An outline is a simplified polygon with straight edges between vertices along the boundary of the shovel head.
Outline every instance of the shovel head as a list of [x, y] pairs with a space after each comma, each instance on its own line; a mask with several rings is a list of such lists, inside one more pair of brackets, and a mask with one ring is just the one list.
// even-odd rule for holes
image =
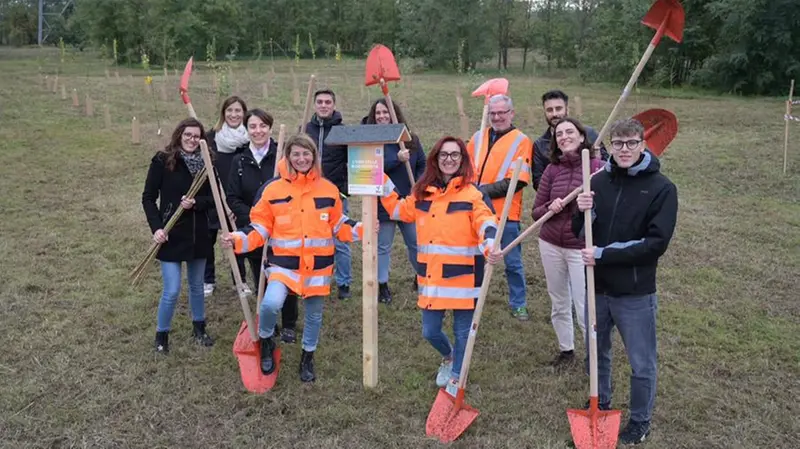
[[262, 394], [272, 389], [276, 382], [278, 376], [280, 365], [280, 350], [277, 346], [273, 353], [275, 364], [275, 369], [270, 375], [265, 375], [261, 372], [260, 363], [260, 344], [252, 341], [249, 332], [246, 322], [243, 321], [233, 346], [233, 351], [238, 361], [242, 380], [244, 386], [248, 391], [259, 394]]
[[659, 156], [664, 152], [666, 148], [676, 135], [678, 130], [678, 122], [676, 116], [670, 111], [663, 109], [648, 109], [632, 117], [641, 122], [645, 129], [644, 136], [648, 148], [654, 155]]
[[188, 95], [189, 81], [192, 72], [193, 64], [193, 57], [190, 57], [185, 66], [184, 71], [181, 77], [180, 82], [179, 89], [181, 96], [182, 100], [184, 104], [188, 104], [191, 102]]
[[393, 54], [389, 48], [380, 44], [376, 44], [372, 49], [368, 55], [366, 62], [365, 77], [365, 86], [369, 86], [379, 84], [381, 79], [387, 82], [392, 81], [397, 81], [401, 79], [400, 72]]
[[[471, 424], [479, 416], [479, 411], [467, 405], [462, 402], [461, 406], [456, 406], [456, 399], [446, 392], [444, 388], [440, 388], [427, 419], [426, 426], [426, 434], [430, 437], [434, 436], [444, 443], [448, 443], [456, 440]], [[464, 391], [460, 389], [458, 395], [463, 398]]]
[[509, 81], [505, 78], [493, 78], [485, 82], [472, 92], [471, 96], [476, 97], [485, 96], [487, 102], [490, 97], [494, 95], [505, 95], [508, 91]]
[[664, 34], [674, 41], [680, 44], [683, 35], [685, 20], [685, 13], [681, 4], [676, 0], [657, 0], [648, 11], [642, 20], [642, 24], [654, 29], [657, 31], [662, 24], [666, 19], [666, 24]]
[[605, 411], [601, 411], [594, 406], [587, 410], [579, 409], [568, 409], [567, 413], [575, 446], [576, 449], [616, 449], [621, 419], [621, 412], [617, 410]]

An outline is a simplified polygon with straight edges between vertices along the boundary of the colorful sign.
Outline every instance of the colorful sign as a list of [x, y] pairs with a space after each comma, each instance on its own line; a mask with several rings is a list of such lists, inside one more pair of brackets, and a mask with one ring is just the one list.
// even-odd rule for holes
[[353, 195], [380, 196], [383, 192], [383, 144], [377, 145], [352, 145], [348, 146], [348, 194]]

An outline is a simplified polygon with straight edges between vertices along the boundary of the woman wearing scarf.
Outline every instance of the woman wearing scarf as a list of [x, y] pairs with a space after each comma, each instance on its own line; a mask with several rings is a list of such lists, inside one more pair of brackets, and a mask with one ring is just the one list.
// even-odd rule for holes
[[[201, 122], [191, 118], [180, 122], [173, 133], [169, 144], [152, 158], [142, 196], [142, 205], [155, 242], [162, 244], [156, 257], [160, 261], [164, 288], [158, 306], [155, 348], [158, 353], [167, 353], [169, 349], [168, 338], [175, 307], [181, 288], [181, 264], [186, 262], [189, 291], [189, 301], [193, 322], [193, 335], [195, 342], [203, 346], [213, 346], [213, 341], [206, 331], [203, 286], [204, 269], [210, 248], [206, 211], [214, 207], [209, 185], [205, 183], [193, 200], [185, 197], [196, 175], [204, 166], [198, 142], [206, 137]], [[180, 218], [168, 234], [162, 229], [179, 207], [185, 209]]]
[[[249, 140], [243, 119], [247, 109], [246, 103], [239, 96], [230, 96], [222, 104], [218, 120], [214, 126], [208, 133], [206, 139], [215, 158], [214, 164], [222, 186], [227, 194], [230, 169], [233, 160], [236, 155], [246, 149]], [[210, 250], [206, 265], [204, 277], [204, 295], [209, 296], [214, 292], [216, 278], [213, 247], [216, 242], [218, 232], [220, 228], [216, 212], [213, 208], [208, 214], [210, 242]], [[240, 263], [239, 268], [244, 278], [244, 264]]]
[[[236, 217], [236, 228], [244, 227], [250, 223], [250, 212], [259, 197], [263, 185], [273, 178], [278, 144], [270, 137], [274, 121], [270, 114], [261, 109], [252, 109], [246, 113], [244, 121], [250, 141], [234, 156], [228, 178], [229, 186], [227, 197], [229, 206]], [[282, 309], [282, 320], [283, 328], [280, 333], [282, 341], [293, 344], [296, 340], [295, 329], [297, 318], [297, 295], [290, 293]], [[247, 259], [254, 279], [254, 287], [258, 288], [263, 247], [251, 248], [249, 252], [237, 255], [237, 261], [241, 267]]]

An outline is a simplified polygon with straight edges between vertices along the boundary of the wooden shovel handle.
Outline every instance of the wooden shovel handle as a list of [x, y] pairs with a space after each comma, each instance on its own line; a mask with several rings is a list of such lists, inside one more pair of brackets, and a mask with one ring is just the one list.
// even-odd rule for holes
[[[461, 391], [465, 388], [480, 320], [490, 285], [494, 265], [487, 264], [485, 268], [484, 275], [477, 303], [474, 312], [461, 370], [458, 387]], [[523, 158], [518, 158], [513, 165], [513, 172], [511, 181], [506, 196], [500, 222], [498, 228], [495, 238], [494, 245], [492, 250], [496, 250], [500, 248], [503, 234], [515, 193], [521, 169], [523, 162]]]
[[[388, 94], [388, 89], [386, 89], [385, 99], [387, 104], [391, 119], [393, 124], [398, 124], [398, 120], [394, 109], [392, 100], [390, 94]], [[408, 160], [404, 162], [404, 163], [410, 182], [412, 186], [415, 184], [415, 180], [414, 176], [413, 171]], [[400, 141], [399, 144], [401, 150], [405, 151], [406, 149], [404, 142]], [[384, 86], [387, 84], [382, 79], [381, 85]]]
[[313, 97], [315, 86], [316, 79], [315, 75], [311, 74], [310, 77], [307, 92], [303, 115], [300, 123], [298, 127], [298, 133], [302, 133], [304, 128], [305, 124], [309, 122], [310, 118], [310, 114]]
[[[595, 292], [594, 267], [586, 265], [586, 278], [588, 311], [588, 322], [587, 331], [589, 335], [590, 392], [590, 397], [597, 397], [598, 393], [597, 348], [595, 303]], [[582, 154], [583, 192], [591, 192], [590, 149], [583, 149]], [[584, 211], [584, 224], [585, 248], [589, 249], [593, 247], [592, 216], [592, 210], [588, 209]]]
[[273, 173], [273, 177], [277, 177], [279, 174], [279, 166], [278, 162], [282, 159], [284, 153], [283, 149], [285, 138], [285, 130], [286, 126], [282, 123], [279, 128], [279, 134], [277, 144], [277, 151]]
[[[252, 342], [258, 341], [258, 337], [253, 318], [250, 309], [247, 296], [244, 292], [243, 283], [233, 248], [224, 248], [223, 251], [227, 258], [233, 273], [236, 286], [245, 319]], [[223, 202], [220, 194], [220, 190], [217, 177], [214, 170], [209, 170], [208, 175], [221, 229], [224, 235], [229, 234], [230, 230], [223, 209]], [[202, 156], [206, 167], [213, 167], [210, 154], [206, 140], [200, 140], [200, 147]]]

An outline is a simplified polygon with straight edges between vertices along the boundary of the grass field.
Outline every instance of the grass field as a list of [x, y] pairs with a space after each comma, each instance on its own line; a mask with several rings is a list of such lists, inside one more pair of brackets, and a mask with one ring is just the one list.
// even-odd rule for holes
[[[210, 331], [218, 343], [208, 351], [192, 346], [185, 292], [173, 323], [172, 352], [167, 358], [154, 355], [151, 348], [161, 284], [156, 264], [138, 288], [129, 288], [127, 276], [151, 242], [139, 199], [150, 157], [186, 112], [176, 93], [177, 78], [170, 72], [168, 100], [158, 102], [164, 136], [158, 136], [153, 100], [145, 94], [142, 70], [125, 69], [106, 78], [103, 61], [85, 56], [60, 63], [57, 52], [0, 49], [0, 211], [0, 343], [0, 446], [7, 448], [229, 448], [252, 447], [344, 448], [441, 447], [425, 436], [425, 420], [436, 393], [434, 378], [439, 356], [423, 339], [411, 285], [412, 274], [399, 235], [396, 239], [391, 280], [396, 302], [380, 309], [380, 384], [372, 391], [361, 387], [360, 245], [354, 245], [354, 299], [345, 303], [327, 302], [317, 364], [318, 382], [308, 387], [297, 379], [300, 345], [284, 346], [284, 366], [276, 389], [261, 397], [242, 389], [231, 346], [242, 317], [222, 256], [218, 255], [219, 289], [206, 304]], [[679, 226], [659, 269], [659, 382], [650, 448], [800, 448], [800, 303], [797, 286], [800, 265], [800, 125], [793, 126], [789, 173], [782, 175], [784, 102], [774, 98], [741, 98], [645, 91], [628, 100], [626, 114], [656, 106], [673, 110], [680, 120], [680, 131], [662, 161], [664, 172], [679, 186]], [[556, 373], [547, 364], [558, 350], [549, 317], [550, 305], [535, 239], [524, 246], [530, 322], [512, 320], [506, 306], [507, 289], [503, 276], [496, 276], [476, 347], [467, 400], [483, 413], [452, 448], [566, 448], [570, 439], [565, 409], [584, 404], [589, 385], [580, 368]], [[429, 148], [440, 135], [460, 133], [453, 89], [461, 87], [473, 129], [478, 124], [482, 102], [467, 96], [484, 77], [418, 73], [392, 89], [395, 100], [405, 105], [409, 124]], [[584, 122], [600, 128], [616, 99], [621, 86], [585, 85], [571, 78], [557, 79], [508, 74], [517, 112], [516, 124], [533, 138], [542, 132], [544, 123], [537, 99], [546, 89], [558, 87], [582, 98]], [[293, 104], [290, 64], [236, 63], [231, 87], [255, 107], [265, 107], [290, 128], [298, 123], [302, 107]], [[303, 61], [295, 69], [302, 98], [310, 72], [335, 89], [347, 123], [357, 123], [378, 94], [376, 87], [362, 92], [363, 61]], [[192, 79], [191, 94], [200, 119], [212, 125], [217, 106], [210, 71], [201, 66]], [[82, 106], [87, 92], [95, 102], [95, 116], [88, 117], [45, 87], [44, 74], [52, 78], [57, 69], [69, 92], [77, 88]], [[627, 409], [629, 369], [619, 339], [615, 337], [614, 408]], [[142, 123], [143, 145], [130, 145], [130, 120], [135, 115]], [[103, 108], [107, 103], [112, 116], [112, 129], [104, 129]], [[534, 191], [525, 189], [526, 226]], [[154, 69], [156, 100], [164, 74]], [[268, 99], [262, 99], [262, 83], [268, 82]]]

